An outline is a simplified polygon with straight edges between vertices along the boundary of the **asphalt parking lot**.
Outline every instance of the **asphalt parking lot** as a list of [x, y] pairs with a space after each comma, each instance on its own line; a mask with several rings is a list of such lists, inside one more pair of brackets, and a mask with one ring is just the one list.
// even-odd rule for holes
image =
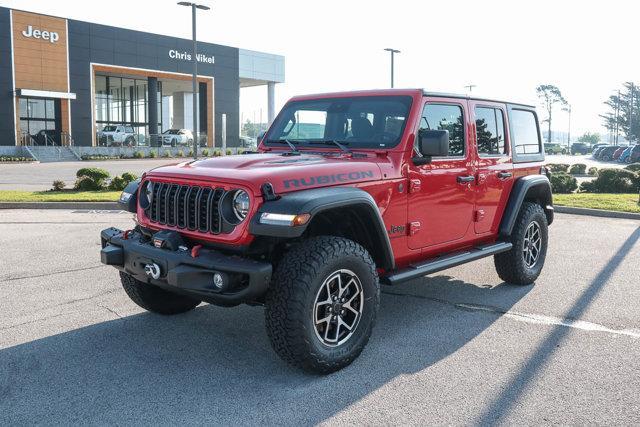
[[111, 225], [126, 227], [131, 224], [129, 214], [58, 211], [13, 210], [0, 212], [0, 294], [0, 424], [249, 424], [410, 424], [414, 425], [563, 424], [639, 425], [640, 421], [640, 285], [640, 225], [638, 221], [561, 215], [552, 226], [546, 266], [535, 286], [515, 287], [500, 282], [490, 258], [394, 288], [384, 288], [379, 317], [370, 344], [352, 366], [327, 377], [310, 376], [289, 368], [272, 352], [264, 330], [263, 308], [243, 306], [230, 309], [204, 305], [187, 314], [167, 318], [144, 312], [127, 298], [121, 288], [116, 271], [99, 263], [99, 230]]

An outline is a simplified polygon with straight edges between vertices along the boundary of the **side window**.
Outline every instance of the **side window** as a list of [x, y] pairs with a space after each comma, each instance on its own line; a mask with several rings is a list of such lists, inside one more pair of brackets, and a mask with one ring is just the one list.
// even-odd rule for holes
[[512, 132], [512, 137], [515, 154], [537, 154], [541, 152], [541, 145], [539, 139], [536, 116], [532, 111], [514, 109], [510, 111], [510, 120]]
[[504, 119], [502, 110], [494, 108], [484, 107], [475, 107], [477, 148], [480, 156], [498, 156], [506, 154], [505, 145]]
[[448, 156], [455, 157], [465, 156], [464, 120], [462, 107], [457, 105], [443, 104], [426, 104], [424, 108], [420, 124], [420, 129], [433, 130], [449, 130], [449, 152]]

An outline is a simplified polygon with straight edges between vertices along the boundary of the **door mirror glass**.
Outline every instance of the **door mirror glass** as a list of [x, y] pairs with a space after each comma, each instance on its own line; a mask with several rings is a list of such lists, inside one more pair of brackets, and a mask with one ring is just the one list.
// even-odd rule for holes
[[449, 130], [434, 130], [420, 129], [418, 135], [418, 147], [420, 154], [425, 157], [447, 156], [449, 152]]

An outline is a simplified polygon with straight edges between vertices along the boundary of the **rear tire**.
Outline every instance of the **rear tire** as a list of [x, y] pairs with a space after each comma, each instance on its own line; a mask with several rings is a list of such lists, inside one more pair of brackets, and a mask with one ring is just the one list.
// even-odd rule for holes
[[533, 283], [538, 277], [542, 270], [546, 256], [548, 237], [548, 226], [546, 216], [541, 206], [536, 203], [524, 202], [518, 215], [510, 240], [513, 245], [512, 249], [494, 256], [494, 263], [499, 277], [506, 282], [517, 285], [528, 285]]
[[180, 314], [194, 309], [201, 301], [185, 296], [166, 291], [158, 287], [138, 280], [126, 273], [120, 272], [120, 276], [123, 288], [132, 301], [145, 310], [165, 315], [169, 315]]
[[277, 267], [269, 290], [266, 297], [266, 327], [271, 344], [278, 355], [288, 363], [311, 373], [326, 374], [344, 368], [355, 360], [368, 342], [379, 306], [380, 292], [376, 267], [369, 253], [360, 245], [348, 239], [321, 235], [302, 242], [287, 253]]

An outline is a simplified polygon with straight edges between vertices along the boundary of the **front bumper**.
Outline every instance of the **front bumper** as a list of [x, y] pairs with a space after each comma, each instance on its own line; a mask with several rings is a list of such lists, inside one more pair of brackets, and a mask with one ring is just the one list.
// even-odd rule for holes
[[[138, 232], [132, 231], [125, 237], [124, 231], [114, 228], [109, 228], [101, 231], [102, 248], [101, 253], [101, 262], [107, 265], [111, 265], [143, 282], [155, 285], [170, 291], [191, 296], [200, 300], [216, 304], [232, 305], [259, 301], [266, 291], [271, 278], [272, 270], [271, 264], [237, 256], [224, 255], [218, 251], [202, 248], [197, 256], [193, 257], [190, 250], [172, 250], [155, 247], [150, 240]], [[153, 278], [146, 267], [154, 264], [159, 267], [159, 277]], [[223, 277], [224, 286], [215, 286], [213, 278], [216, 273]]]

